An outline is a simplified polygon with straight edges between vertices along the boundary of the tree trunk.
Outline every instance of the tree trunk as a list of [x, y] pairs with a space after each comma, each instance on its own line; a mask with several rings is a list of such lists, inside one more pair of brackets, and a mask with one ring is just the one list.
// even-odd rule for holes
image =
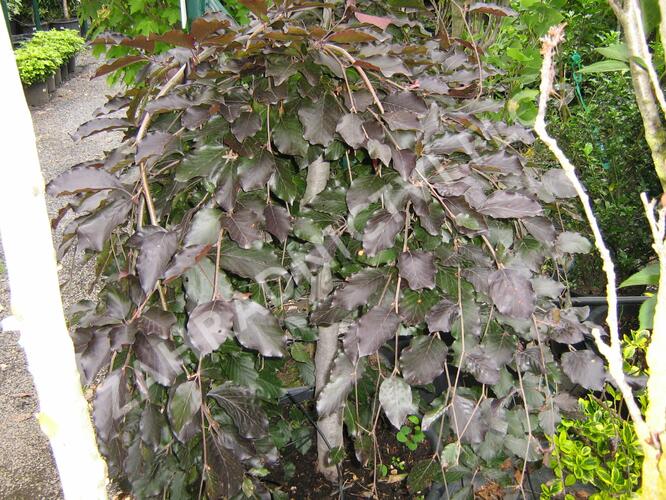
[[9, 277], [12, 312], [21, 334], [21, 344], [25, 351], [39, 400], [39, 411], [37, 418], [43, 431], [49, 438], [66, 499], [94, 500], [107, 498], [106, 490], [107, 478], [106, 465], [98, 451], [86, 400], [83, 395], [72, 342], [67, 329], [62, 308], [54, 249], [44, 194], [44, 182], [40, 169], [31, 118], [23, 93], [5, 23], [0, 23], [1, 59], [5, 72], [5, 85], [0, 96], [0, 104], [3, 110], [4, 125], [0, 138], [3, 160], [0, 169], [0, 230]]
[[68, 4], [67, 0], [63, 0], [63, 15], [64, 19], [69, 19], [69, 11]]
[[[338, 477], [337, 468], [329, 463], [329, 447], [336, 448], [343, 446], [343, 410], [341, 409], [331, 415], [318, 419], [318, 426], [321, 433], [326, 437], [326, 442], [321, 435], [317, 435], [318, 469], [329, 481], [337, 481]], [[326, 327], [320, 327], [315, 357], [315, 376], [316, 382], [315, 393], [317, 397], [326, 384], [335, 358], [338, 350], [338, 341], [339, 323]]]

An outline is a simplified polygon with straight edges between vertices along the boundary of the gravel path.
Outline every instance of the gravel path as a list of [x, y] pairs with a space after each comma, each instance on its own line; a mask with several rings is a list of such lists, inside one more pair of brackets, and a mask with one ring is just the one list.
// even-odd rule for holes
[[[59, 481], [47, 439], [41, 432], [34, 416], [38, 409], [38, 404], [23, 352], [18, 342], [19, 336], [13, 333], [0, 333], [0, 499], [33, 500], [62, 498]], [[100, 156], [102, 151], [112, 149], [119, 139], [117, 134], [98, 134], [75, 144], [69, 136], [82, 123], [92, 118], [92, 112], [105, 102], [105, 95], [112, 93], [104, 79], [90, 80], [98, 61], [88, 53], [82, 53], [79, 57], [76, 76], [61, 86], [47, 105], [31, 110], [42, 171], [47, 182], [74, 164]], [[61, 281], [70, 280], [62, 289], [63, 302], [66, 309], [74, 303], [91, 295], [89, 291], [92, 280], [91, 265], [84, 266], [67, 259], [61, 274]], [[10, 314], [8, 284], [0, 249], [0, 318]], [[64, 203], [62, 200], [47, 199], [49, 213], [52, 218]], [[61, 236], [59, 230], [54, 237], [57, 242]], [[60, 228], [66, 227], [67, 220], [62, 220]]]

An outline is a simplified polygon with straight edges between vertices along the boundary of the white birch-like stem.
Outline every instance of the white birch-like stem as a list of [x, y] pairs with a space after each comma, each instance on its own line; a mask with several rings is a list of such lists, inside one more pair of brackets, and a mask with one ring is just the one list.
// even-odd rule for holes
[[549, 135], [546, 129], [545, 116], [554, 76], [553, 51], [563, 38], [563, 25], [552, 27], [547, 36], [542, 39], [542, 53], [543, 57], [538, 111], [534, 127], [537, 134], [557, 159], [574, 188], [582, 204], [585, 216], [594, 236], [594, 244], [601, 257], [606, 278], [606, 293], [608, 304], [608, 313], [606, 321], [609, 329], [610, 345], [606, 344], [600, 337], [600, 332], [596, 329], [592, 331], [600, 352], [608, 361], [610, 374], [621, 392], [635, 426], [637, 434], [645, 448], [650, 437], [650, 433], [624, 374], [617, 313], [617, 298], [615, 269], [610, 253], [605, 243], [598, 224], [593, 212], [589, 198], [577, 176], [573, 165], [558, 145], [556, 140]]
[[21, 334], [20, 342], [25, 352], [39, 400], [38, 422], [50, 441], [65, 498], [69, 500], [94, 500], [107, 498], [107, 469], [97, 447], [88, 405], [83, 394], [73, 346], [64, 318], [59, 286], [55, 253], [44, 194], [45, 186], [39, 163], [31, 117], [24, 96], [5, 23], [0, 23], [0, 60], [4, 69], [4, 85], [0, 97], [3, 114], [3, 128], [0, 134], [3, 158], [0, 168], [0, 230], [9, 278], [12, 314]]
[[[317, 444], [318, 470], [331, 482], [337, 481], [338, 477], [337, 466], [329, 464], [329, 448], [340, 448], [343, 444], [343, 408], [325, 417], [319, 418], [317, 424], [321, 433], [326, 437], [327, 443], [321, 435], [317, 434]], [[326, 327], [319, 327], [318, 331], [319, 335], [316, 348], [315, 359], [315, 394], [317, 397], [328, 381], [329, 377], [338, 349], [338, 340], [339, 324], [335, 323]]]

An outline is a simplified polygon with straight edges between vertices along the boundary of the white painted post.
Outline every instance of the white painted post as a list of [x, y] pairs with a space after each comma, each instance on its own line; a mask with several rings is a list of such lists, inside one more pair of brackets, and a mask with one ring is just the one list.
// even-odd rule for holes
[[83, 394], [72, 342], [65, 323], [59, 287], [55, 254], [44, 194], [44, 181], [41, 173], [31, 118], [23, 93], [5, 23], [0, 23], [0, 63], [4, 75], [0, 98], [0, 107], [3, 111], [0, 120], [0, 231], [9, 277], [13, 321], [18, 327], [39, 400], [38, 420], [51, 445], [66, 500], [89, 500], [106, 499], [107, 469], [97, 447], [88, 406]]

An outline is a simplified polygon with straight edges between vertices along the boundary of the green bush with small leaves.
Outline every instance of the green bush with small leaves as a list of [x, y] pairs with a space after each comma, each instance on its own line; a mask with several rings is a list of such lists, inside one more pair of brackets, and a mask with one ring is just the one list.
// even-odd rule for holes
[[[591, 500], [611, 498], [629, 499], [634, 497], [640, 483], [643, 454], [631, 420], [623, 414], [622, 396], [613, 386], [607, 385], [604, 401], [591, 394], [579, 401], [583, 417], [572, 419], [562, 419], [552, 440], [554, 448], [549, 462], [557, 479], [542, 486], [541, 499], [561, 498], [574, 499], [573, 490], [566, 491], [578, 483], [594, 486], [598, 491], [591, 496]], [[632, 332], [623, 339], [624, 372], [636, 377], [645, 374], [645, 353], [649, 332], [644, 330]], [[637, 392], [639, 402], [644, 410], [647, 404], [645, 390]]]
[[15, 51], [15, 56], [20, 78], [25, 85], [31, 85], [39, 82], [43, 82], [50, 77], [63, 62], [63, 58], [57, 50], [50, 46], [40, 46], [29, 43]]
[[38, 31], [27, 45], [33, 45], [41, 47], [49, 47], [58, 51], [65, 60], [71, 57], [81, 50], [86, 41], [80, 36], [76, 30], [51, 30], [49, 31]]

